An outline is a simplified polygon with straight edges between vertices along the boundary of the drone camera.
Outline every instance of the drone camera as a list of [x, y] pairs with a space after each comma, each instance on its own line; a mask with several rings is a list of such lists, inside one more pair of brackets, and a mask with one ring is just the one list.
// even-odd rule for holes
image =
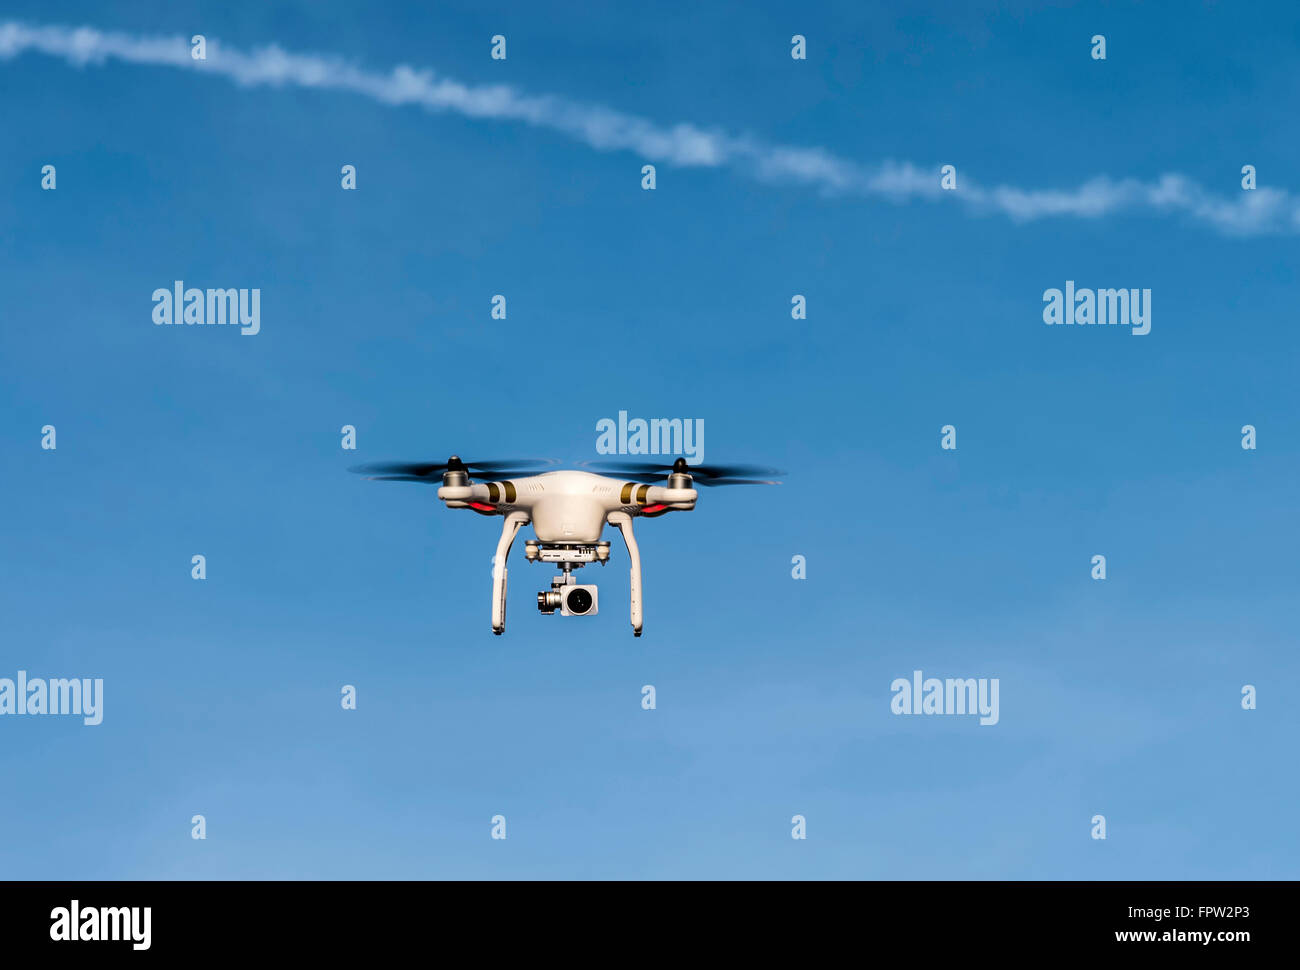
[[562, 615], [570, 616], [581, 615], [593, 615], [597, 613], [597, 587], [593, 585], [570, 585], [564, 590], [561, 611]]
[[568, 584], [549, 591], [544, 591], [537, 594], [538, 611], [545, 615], [553, 615], [558, 608], [562, 616], [585, 616], [594, 615], [598, 612], [597, 587], [593, 585], [582, 585]]

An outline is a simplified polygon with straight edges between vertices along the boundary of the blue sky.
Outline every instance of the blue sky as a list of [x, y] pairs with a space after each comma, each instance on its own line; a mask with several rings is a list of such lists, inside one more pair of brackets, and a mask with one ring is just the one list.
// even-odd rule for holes
[[[1273, 226], [1236, 231], [1188, 211], [1119, 202], [1098, 215], [1017, 219], [952, 198], [865, 191], [754, 171], [753, 158], [698, 166], [590, 144], [554, 127], [383, 102], [351, 91], [249, 83], [159, 64], [88, 64], [27, 49], [2, 58], [0, 435], [5, 461], [0, 676], [103, 677], [105, 718], [1, 717], [0, 873], [11, 878], [1295, 878], [1296, 605], [1296, 234]], [[954, 163], [960, 186], [1075, 191], [1096, 177], [1153, 185], [1170, 172], [1235, 206], [1245, 163], [1288, 212], [1300, 159], [1293, 121], [1300, 14], [1291, 5], [1065, 4], [952, 9], [952, 4], [612, 6], [138, 3], [47, 5], [16, 0], [0, 23], [94, 27], [136, 38], [204, 35], [245, 54], [273, 44], [385, 75], [402, 63], [473, 86], [494, 85], [761, 145], [816, 150], [864, 178], [889, 161], [932, 176]], [[490, 560], [500, 523], [442, 509], [431, 489], [365, 482], [345, 470], [360, 461], [525, 454], [592, 460], [598, 419], [630, 415], [704, 419], [708, 461], [759, 461], [789, 469], [784, 487], [704, 490], [697, 511], [639, 523], [646, 588], [646, 636], [631, 638], [622, 543], [600, 572], [601, 615], [586, 621], [537, 616], [532, 601], [551, 571], [512, 559], [508, 633], [490, 634]], [[173, 282], [262, 289], [262, 333], [153, 326], [151, 292]], [[1070, 279], [1082, 286], [1151, 288], [1152, 332], [1043, 326], [1041, 293]], [[1000, 680], [1000, 722], [890, 714], [890, 682], [913, 672]], [[339, 449], [341, 425], [358, 427], [358, 452]], [[357, 166], [358, 191], [339, 189], [340, 165]], [[358, 710], [340, 710], [340, 685], [357, 685]], [[793, 33], [808, 36], [808, 61], [789, 58]], [[659, 165], [656, 191], [639, 188], [644, 163]], [[939, 449], [942, 425], [958, 427], [957, 451]], [[494, 33], [507, 35], [507, 61], [489, 59]], [[1241, 685], [1258, 687], [1258, 710], [1241, 710]], [[794, 293], [808, 296], [808, 320], [790, 319]], [[1242, 424], [1258, 427], [1258, 450], [1240, 448]], [[641, 710], [641, 685], [656, 685], [658, 710]], [[489, 318], [495, 293], [508, 296], [508, 320]], [[207, 556], [208, 579], [190, 579], [191, 555]], [[1094, 33], [1107, 35], [1107, 60], [1089, 58]], [[191, 815], [206, 815], [207, 840], [190, 839]], [[494, 814], [507, 816], [508, 839], [488, 838]], [[790, 839], [792, 815], [807, 817], [808, 840]], [[1107, 816], [1108, 840], [1089, 838], [1095, 813]], [[1093, 554], [1109, 561], [1105, 582], [1089, 578]], [[57, 166], [58, 189], [40, 190], [44, 164]], [[44, 424], [57, 426], [57, 451], [39, 447]], [[790, 578], [794, 554], [807, 556], [808, 579]]]

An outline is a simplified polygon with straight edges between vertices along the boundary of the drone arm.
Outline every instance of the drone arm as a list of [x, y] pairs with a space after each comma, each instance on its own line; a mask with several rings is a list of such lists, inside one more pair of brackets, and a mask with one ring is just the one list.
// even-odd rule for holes
[[513, 512], [506, 515], [493, 563], [493, 586], [492, 627], [494, 634], [500, 635], [504, 631], [506, 602], [507, 578], [506, 560], [514, 540], [521, 526], [529, 521], [529, 515], [524, 512]]
[[621, 511], [609, 513], [608, 521], [620, 529], [628, 550], [630, 562], [630, 617], [635, 636], [641, 636], [643, 623], [642, 606], [642, 591], [641, 570], [638, 546], [634, 535], [631, 516]]
[[693, 507], [698, 497], [698, 492], [693, 488], [680, 489], [666, 488], [659, 486], [648, 486], [645, 496], [647, 504], [663, 504], [678, 507]]

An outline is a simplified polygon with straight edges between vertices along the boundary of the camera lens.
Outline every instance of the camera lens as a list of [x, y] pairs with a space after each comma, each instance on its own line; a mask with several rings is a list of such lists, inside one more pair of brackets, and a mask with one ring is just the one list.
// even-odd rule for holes
[[580, 588], [576, 588], [569, 592], [567, 596], [567, 606], [570, 612], [576, 614], [584, 614], [590, 610], [593, 604], [593, 600], [591, 595], [587, 590]]

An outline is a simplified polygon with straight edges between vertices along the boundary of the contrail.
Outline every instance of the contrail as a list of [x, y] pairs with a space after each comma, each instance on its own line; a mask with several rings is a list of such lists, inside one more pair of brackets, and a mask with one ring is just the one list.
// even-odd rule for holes
[[1095, 218], [1131, 210], [1186, 217], [1230, 236], [1253, 236], [1300, 231], [1300, 204], [1289, 192], [1265, 187], [1218, 196], [1184, 175], [1166, 174], [1153, 181], [1097, 177], [1071, 189], [1035, 189], [978, 185], [962, 172], [957, 191], [942, 191], [937, 166], [923, 168], [911, 163], [885, 162], [868, 167], [819, 148], [783, 146], [688, 123], [666, 125], [610, 108], [550, 95], [529, 95], [505, 84], [473, 85], [402, 65], [385, 74], [363, 69], [336, 56], [291, 53], [273, 45], [245, 52], [208, 39], [205, 60], [192, 59], [190, 39], [180, 36], [140, 36], [85, 27], [34, 26], [8, 21], [0, 26], [0, 61], [33, 51], [59, 58], [74, 66], [101, 65], [111, 60], [225, 76], [243, 86], [291, 86], [352, 92], [387, 105], [417, 105], [434, 112], [448, 111], [476, 119], [507, 121], [558, 131], [598, 151], [631, 151], [649, 161], [683, 167], [732, 168], [764, 182], [803, 184], [829, 195], [876, 197], [898, 203], [954, 197], [973, 212], [999, 214], [1019, 223], [1050, 217]]

